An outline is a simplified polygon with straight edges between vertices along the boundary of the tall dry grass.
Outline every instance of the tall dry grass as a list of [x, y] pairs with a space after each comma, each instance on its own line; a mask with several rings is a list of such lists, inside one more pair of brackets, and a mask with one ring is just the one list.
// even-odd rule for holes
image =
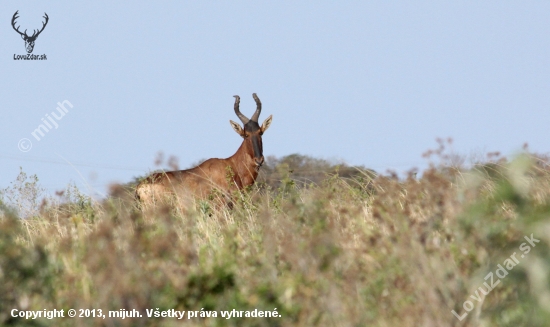
[[[0, 224], [0, 324], [46, 326], [181, 326], [182, 322], [173, 318], [146, 318], [146, 309], [170, 310], [278, 310], [279, 318], [211, 318], [185, 318], [185, 326], [545, 326], [550, 319], [549, 288], [550, 256], [550, 174], [548, 158], [526, 154], [508, 162], [500, 156], [468, 168], [450, 165], [445, 161], [430, 168], [417, 177], [412, 173], [405, 179], [391, 175], [349, 179], [336, 175], [328, 176], [319, 184], [296, 184], [291, 174], [282, 175], [278, 189], [254, 188], [246, 193], [236, 195], [233, 209], [219, 208], [203, 201], [186, 210], [165, 207], [145, 214], [136, 209], [132, 194], [122, 187], [113, 187], [112, 196], [99, 204], [72, 187], [57, 199], [49, 199], [23, 220], [16, 209], [3, 203]], [[107, 310], [137, 309], [145, 318], [70, 318], [29, 320], [10, 317], [11, 308], [29, 310], [82, 308]], [[525, 236], [532, 234], [542, 241], [479, 303], [470, 297], [485, 282], [484, 277], [518, 249]], [[22, 182], [11, 186], [11, 200], [34, 194], [37, 181], [25, 176]], [[463, 302], [471, 300], [475, 306], [461, 322], [450, 312], [465, 313]]]

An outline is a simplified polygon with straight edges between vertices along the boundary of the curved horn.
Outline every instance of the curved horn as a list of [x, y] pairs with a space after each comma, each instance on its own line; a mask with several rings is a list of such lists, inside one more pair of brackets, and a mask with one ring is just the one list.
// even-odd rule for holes
[[262, 105], [259, 98], [257, 97], [256, 93], [253, 93], [252, 95], [257, 105], [257, 108], [255, 112], [251, 118], [252, 121], [258, 122], [258, 119], [261, 112], [261, 109]]
[[237, 95], [234, 96], [236, 100], [235, 99], [234, 109], [236, 114], [242, 122], [243, 124], [247, 124], [249, 120], [246, 116], [241, 113], [239, 109], [240, 97]]

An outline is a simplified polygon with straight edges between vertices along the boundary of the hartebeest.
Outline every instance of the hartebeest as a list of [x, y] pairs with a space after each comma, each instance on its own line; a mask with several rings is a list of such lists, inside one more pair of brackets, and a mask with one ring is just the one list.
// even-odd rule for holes
[[171, 197], [175, 196], [180, 204], [186, 204], [188, 200], [194, 198], [205, 199], [219, 191], [224, 198], [235, 191], [240, 190], [253, 184], [258, 176], [259, 170], [264, 162], [262, 142], [262, 135], [270, 126], [272, 119], [271, 115], [259, 126], [258, 121], [262, 105], [259, 98], [254, 92], [253, 97], [257, 105], [257, 109], [250, 120], [239, 111], [240, 97], [235, 95], [234, 111], [243, 124], [244, 128], [234, 121], [230, 120], [231, 127], [244, 139], [240, 147], [234, 155], [226, 159], [210, 158], [198, 166], [191, 169], [184, 170], [154, 173], [138, 184], [136, 191], [136, 198], [143, 204], [153, 204], [165, 200], [167, 196]]

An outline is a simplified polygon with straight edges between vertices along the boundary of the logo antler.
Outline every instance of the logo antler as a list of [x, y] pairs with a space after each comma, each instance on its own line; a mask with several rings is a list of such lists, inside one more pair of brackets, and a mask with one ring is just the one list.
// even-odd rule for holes
[[43, 17], [45, 20], [41, 29], [37, 31], [38, 30], [33, 30], [33, 32], [32, 36], [28, 36], [26, 32], [27, 30], [23, 32], [18, 31], [20, 26], [16, 26], [16, 20], [20, 17], [16, 15], [18, 15], [18, 11], [15, 12], [12, 18], [12, 22], [11, 23], [14, 30], [20, 34], [22, 38], [25, 42], [25, 46], [28, 53], [32, 53], [34, 47], [34, 43], [36, 39], [44, 29], [48, 23], [49, 19], [48, 15], [46, 13]]
[[25, 35], [28, 39], [28, 36], [26, 34], [26, 29], [24, 33], [23, 33], [19, 31], [19, 25], [16, 29], [16, 26], [15, 28], [16, 20], [20, 17], [16, 15], [18, 15], [18, 11], [15, 12], [12, 18], [12, 22], [11, 22], [13, 29], [17, 32], [23, 37], [25, 37]]

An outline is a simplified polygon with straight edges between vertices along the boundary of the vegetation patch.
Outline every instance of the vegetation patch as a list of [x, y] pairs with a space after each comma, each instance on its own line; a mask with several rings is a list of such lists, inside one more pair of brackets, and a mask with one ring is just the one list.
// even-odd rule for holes
[[[430, 153], [441, 159], [419, 175], [412, 171], [407, 177], [376, 173], [363, 167], [352, 167], [298, 155], [267, 159], [257, 185], [235, 197], [232, 207], [213, 206], [207, 201], [197, 202], [195, 208], [160, 207], [144, 214], [135, 203], [131, 185], [113, 186], [110, 197], [96, 202], [72, 185], [55, 197], [44, 197], [37, 176], [28, 176], [23, 170], [11, 186], [3, 190], [0, 208], [0, 326], [182, 326], [181, 313], [187, 326], [546, 326], [550, 318], [550, 160], [547, 156], [525, 153], [511, 160], [495, 155], [468, 166], [439, 149]], [[12, 317], [13, 308], [22, 311], [65, 310], [64, 319]], [[488, 274], [501, 281], [487, 293]], [[85, 317], [67, 318], [69, 308], [85, 313]]]

